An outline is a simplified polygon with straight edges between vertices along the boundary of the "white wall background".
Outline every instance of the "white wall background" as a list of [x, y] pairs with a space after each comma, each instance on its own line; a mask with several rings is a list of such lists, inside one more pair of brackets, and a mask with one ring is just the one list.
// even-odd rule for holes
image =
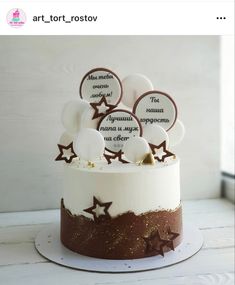
[[223, 195], [231, 201], [235, 202], [235, 181], [234, 177], [235, 173], [234, 158], [235, 158], [234, 151], [234, 92], [234, 36], [223, 36], [221, 39], [221, 168], [223, 172]]
[[223, 36], [221, 43], [221, 131], [221, 167], [223, 171], [229, 174], [235, 175], [234, 162], [234, 108], [234, 36]]
[[83, 37], [85, 36], [33, 37], [0, 37], [0, 160], [0, 211], [8, 211], [52, 208], [59, 207], [62, 188], [62, 165], [53, 161], [57, 153], [57, 142], [63, 130], [60, 121], [60, 114], [64, 103], [78, 96], [79, 83], [82, 77], [89, 69], [99, 66], [107, 67], [114, 70], [121, 78], [132, 73], [143, 73], [153, 81], [156, 89], [164, 91], [172, 95], [176, 100], [179, 110], [179, 118], [184, 121], [187, 131], [184, 142], [176, 149], [182, 161], [182, 199], [216, 197], [220, 196], [220, 165], [219, 74], [219, 52], [220, 46], [219, 37], [213, 36], [145, 36], [107, 37], [101, 36]]

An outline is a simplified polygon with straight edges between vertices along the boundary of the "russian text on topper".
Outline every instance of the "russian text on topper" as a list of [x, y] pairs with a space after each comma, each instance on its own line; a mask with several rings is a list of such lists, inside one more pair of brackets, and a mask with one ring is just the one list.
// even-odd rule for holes
[[113, 153], [116, 153], [122, 150], [124, 143], [130, 138], [136, 136], [142, 136], [142, 128], [140, 123], [137, 117], [132, 113], [126, 110], [117, 109], [110, 112], [103, 117], [99, 123], [97, 128], [99, 132], [103, 135], [105, 142], [106, 150], [107, 150]]
[[112, 71], [108, 69], [104, 68], [95, 68], [86, 73], [81, 82], [80, 87], [80, 94], [81, 98], [86, 100], [90, 103], [99, 103], [104, 96], [107, 102], [107, 103], [116, 106], [121, 100], [123, 91], [121, 82], [118, 76]]
[[150, 91], [145, 93], [140, 97], [139, 97], [134, 105], [133, 109], [133, 113], [139, 118], [140, 122], [143, 127], [152, 124], [156, 124], [162, 127], [167, 131], [172, 128], [177, 118], [177, 108], [175, 103], [173, 99], [167, 94], [163, 92], [157, 91]]

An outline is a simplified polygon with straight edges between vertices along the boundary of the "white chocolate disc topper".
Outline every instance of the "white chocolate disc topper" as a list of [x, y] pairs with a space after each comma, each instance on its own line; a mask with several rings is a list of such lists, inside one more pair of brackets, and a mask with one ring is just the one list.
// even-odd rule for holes
[[150, 152], [150, 148], [148, 142], [142, 137], [133, 137], [126, 141], [126, 142], [123, 147], [123, 151], [125, 156], [128, 160], [132, 162], [137, 163], [143, 160], [148, 153]]
[[175, 103], [171, 97], [167, 94], [159, 91], [149, 91], [142, 95], [136, 102], [133, 108], [133, 112], [139, 119], [142, 126], [144, 127], [151, 124], [156, 124], [161, 126], [167, 131], [173, 126], [176, 120], [177, 116], [177, 108]]
[[91, 103], [99, 103], [103, 96], [105, 97], [108, 104], [116, 105], [120, 102], [122, 95], [122, 87], [121, 82], [117, 75], [110, 70], [103, 68], [96, 68], [88, 72], [83, 78], [80, 87], [80, 96], [84, 99]]
[[112, 111], [107, 114], [103, 117], [99, 123], [98, 127], [98, 131], [103, 135], [105, 142], [106, 150], [111, 152], [116, 153], [122, 150], [124, 144], [128, 139], [133, 137], [138, 136], [138, 137], [142, 135], [142, 128], [140, 123], [137, 117], [132, 113], [128, 111], [120, 109]]
[[80, 129], [86, 128], [90, 128], [97, 129], [98, 123], [100, 119], [100, 117], [93, 119], [94, 111], [94, 110], [90, 105], [89, 108], [85, 109], [83, 113], [82, 114], [80, 121]]
[[168, 133], [170, 142], [170, 146], [172, 147], [177, 145], [183, 140], [185, 133], [185, 128], [182, 122], [178, 119], [177, 119], [175, 124], [173, 128], [172, 127]]
[[62, 122], [63, 125], [69, 134], [72, 135], [76, 134], [79, 130], [81, 128], [79, 128], [81, 117], [82, 114], [84, 110], [90, 107], [89, 103], [87, 101], [79, 99], [79, 100], [70, 101], [66, 103], [63, 109], [61, 118]]
[[74, 147], [75, 151], [79, 158], [80, 158], [87, 161], [94, 161], [99, 159], [103, 154], [105, 146], [105, 144], [103, 136], [96, 130], [88, 128], [84, 128], [86, 129], [82, 129], [78, 134], [77, 137], [74, 142]]
[[59, 142], [60, 145], [67, 146], [71, 143], [73, 142], [73, 135], [72, 137], [69, 133], [65, 132], [61, 135]]
[[154, 89], [153, 86], [152, 82], [145, 76], [141, 74], [134, 74], [128, 76], [122, 80], [123, 91], [122, 102], [127, 106], [132, 108], [134, 104], [139, 97], [146, 92]]
[[149, 143], [153, 144], [158, 146], [159, 145], [164, 141], [166, 141], [166, 147], [170, 146], [169, 145], [169, 138], [168, 134], [161, 126], [157, 125], [147, 125], [147, 126], [143, 128], [143, 136], [148, 142]]

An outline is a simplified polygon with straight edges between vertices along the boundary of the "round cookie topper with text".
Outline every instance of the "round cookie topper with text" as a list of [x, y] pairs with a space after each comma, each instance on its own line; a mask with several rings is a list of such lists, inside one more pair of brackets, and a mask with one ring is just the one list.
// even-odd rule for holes
[[134, 105], [133, 109], [133, 113], [137, 116], [140, 121], [141, 125], [144, 127], [151, 124], [157, 124], [163, 128], [167, 131], [172, 128], [176, 120], [177, 116], [177, 109], [176, 105], [174, 101], [168, 94], [158, 91], [150, 91], [145, 93], [140, 97], [138, 99]]
[[121, 100], [123, 91], [121, 82], [119, 78], [115, 73], [108, 69], [104, 68], [97, 68], [89, 71], [83, 78], [80, 85], [80, 94], [81, 98], [86, 100], [90, 103], [99, 103], [104, 96], [108, 104], [117, 105]]
[[117, 153], [122, 150], [124, 145], [127, 140], [133, 137], [142, 135], [142, 128], [140, 123], [137, 117], [132, 113], [126, 110], [118, 109], [110, 112], [103, 117], [99, 123], [97, 128], [99, 132], [103, 135], [105, 142], [106, 150], [113, 153]]

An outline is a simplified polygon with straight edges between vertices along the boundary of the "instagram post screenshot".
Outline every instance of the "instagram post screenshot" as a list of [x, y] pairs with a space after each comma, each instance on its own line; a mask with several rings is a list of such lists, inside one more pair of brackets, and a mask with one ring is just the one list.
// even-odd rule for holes
[[234, 285], [234, 204], [235, 200], [234, 139], [234, 1], [169, 0], [163, 1], [112, 0], [98, 1], [26, 1], [1, 0], [0, 8], [0, 186], [0, 285], [63, 285]]

